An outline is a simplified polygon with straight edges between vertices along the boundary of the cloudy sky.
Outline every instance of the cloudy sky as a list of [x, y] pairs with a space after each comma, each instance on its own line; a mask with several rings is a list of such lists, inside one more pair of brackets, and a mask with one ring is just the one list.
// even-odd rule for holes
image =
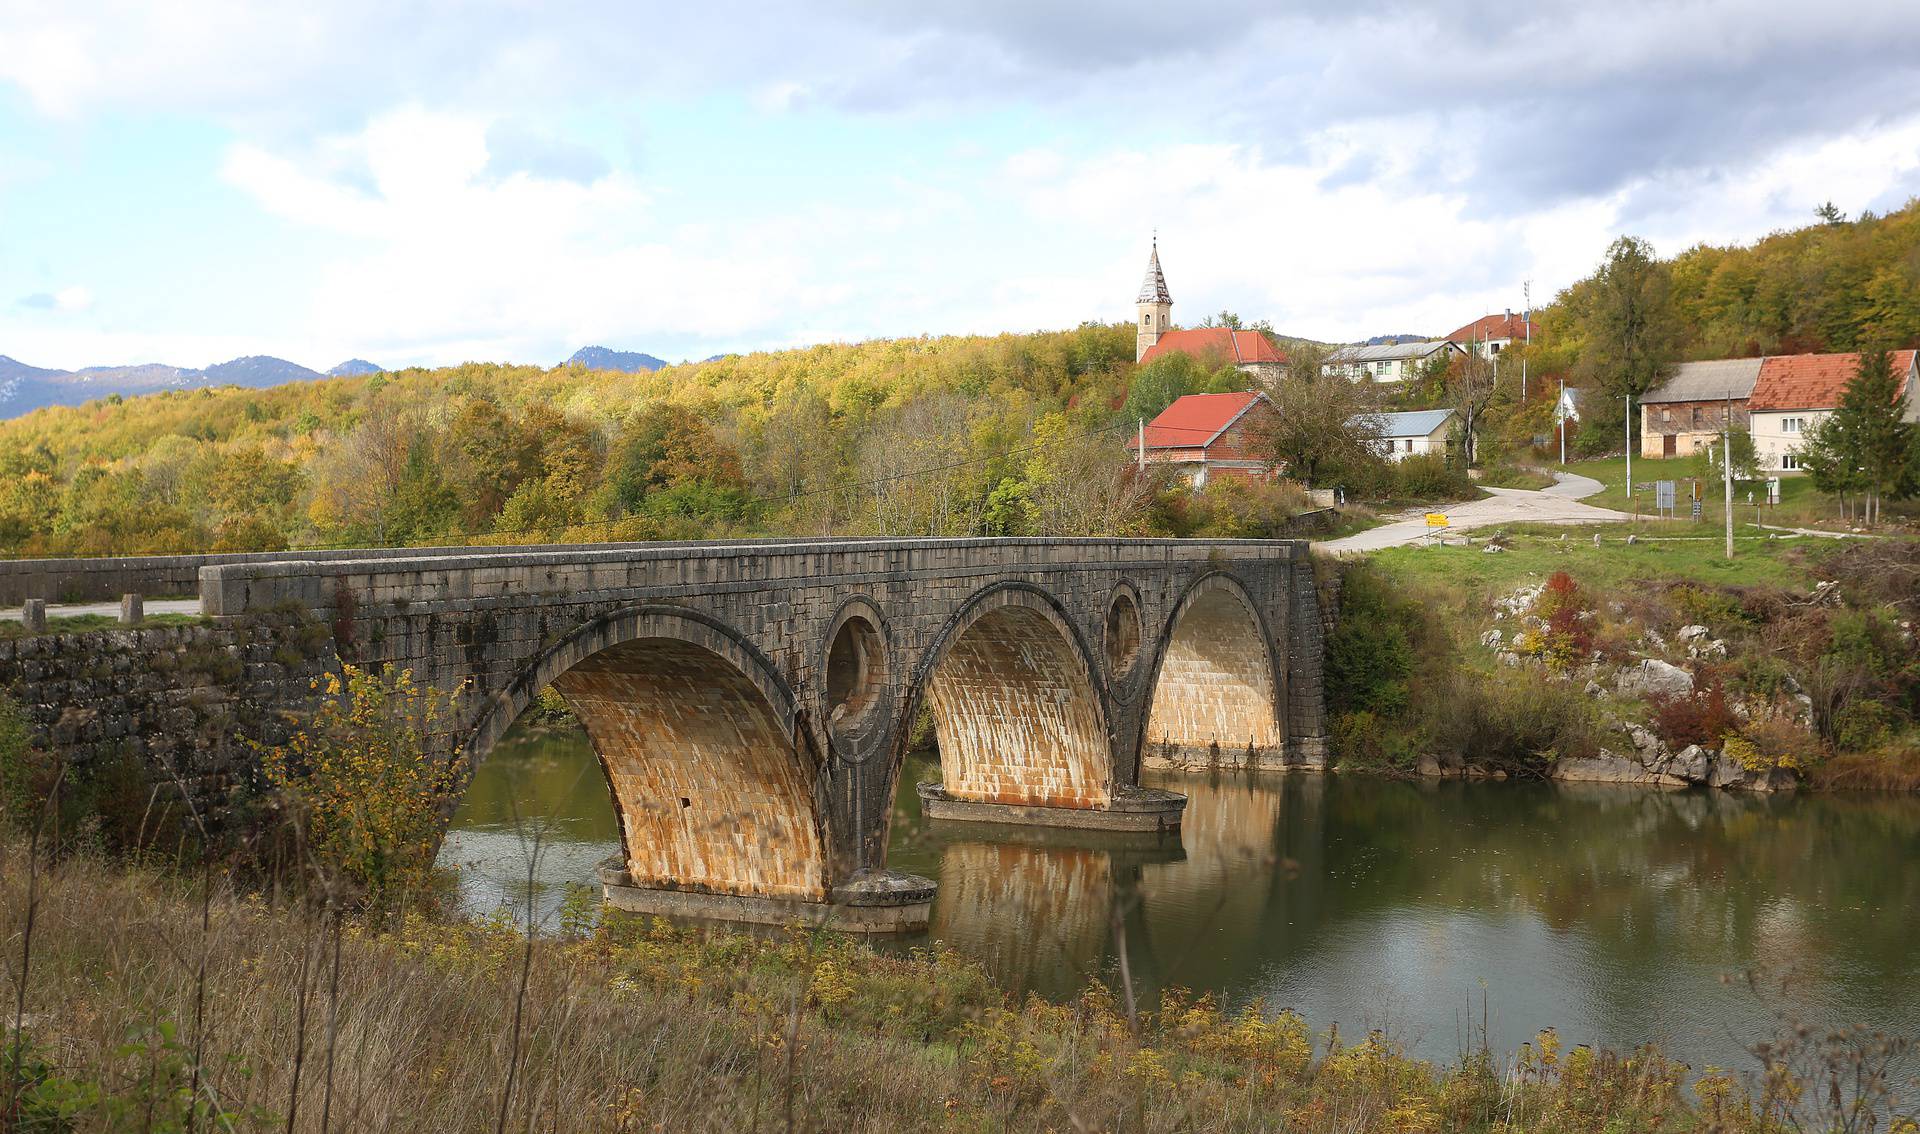
[[0, 0], [0, 354], [55, 368], [152, 361], [198, 366], [246, 353], [273, 353], [320, 369], [355, 354], [389, 366], [485, 359], [552, 364], [589, 342], [678, 358], [838, 339], [1047, 328], [1126, 318], [1156, 227], [1179, 321], [1227, 307], [1291, 333], [1333, 340], [1401, 330], [1444, 333], [1482, 312], [1520, 306], [1523, 279], [1544, 297], [1590, 270], [1613, 235], [1631, 231], [1665, 252], [1805, 224], [1820, 201], [1885, 211], [1920, 193], [1920, 58], [1914, 0], [1673, 0], [1511, 4], [1361, 0], [1122, 0], [1093, 7], [1024, 0], [820, 0], [815, 3], [457, 3]]

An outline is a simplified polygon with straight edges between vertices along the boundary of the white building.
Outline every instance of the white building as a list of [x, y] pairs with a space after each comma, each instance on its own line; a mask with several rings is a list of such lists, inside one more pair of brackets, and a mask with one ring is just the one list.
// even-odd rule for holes
[[1353, 420], [1370, 422], [1378, 433], [1378, 439], [1374, 444], [1376, 451], [1389, 460], [1400, 461], [1410, 456], [1432, 453], [1445, 454], [1456, 414], [1452, 409], [1430, 410], [1367, 414]]
[[[1749, 401], [1751, 429], [1760, 468], [1770, 472], [1793, 472], [1801, 468], [1796, 450], [1806, 433], [1832, 415], [1847, 385], [1858, 371], [1858, 353], [1769, 356], [1762, 361]], [[1904, 421], [1920, 421], [1920, 352], [1910, 350], [1893, 353], [1894, 372], [1902, 378], [1898, 397], [1905, 403]]]
[[1431, 360], [1439, 356], [1463, 355], [1465, 351], [1456, 343], [1449, 340], [1433, 340], [1420, 342], [1343, 347], [1330, 355], [1322, 365], [1322, 375], [1341, 376], [1357, 381], [1365, 378], [1377, 383], [1399, 383], [1418, 377]]
[[1508, 310], [1503, 314], [1485, 316], [1456, 330], [1447, 340], [1460, 344], [1467, 350], [1481, 357], [1490, 357], [1496, 355], [1516, 341], [1531, 342], [1537, 335], [1538, 325]]

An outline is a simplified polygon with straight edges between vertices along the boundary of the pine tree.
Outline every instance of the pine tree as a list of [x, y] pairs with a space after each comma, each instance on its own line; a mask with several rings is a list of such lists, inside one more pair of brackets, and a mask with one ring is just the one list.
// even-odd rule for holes
[[1908, 465], [1914, 450], [1914, 426], [1902, 420], [1905, 407], [1899, 375], [1894, 372], [1892, 353], [1883, 349], [1862, 351], [1854, 377], [1849, 382], [1832, 417], [1849, 439], [1850, 452], [1857, 463], [1859, 490], [1865, 494], [1866, 522], [1870, 525], [1878, 521], [1881, 501], [1889, 495], [1897, 499], [1910, 482]]

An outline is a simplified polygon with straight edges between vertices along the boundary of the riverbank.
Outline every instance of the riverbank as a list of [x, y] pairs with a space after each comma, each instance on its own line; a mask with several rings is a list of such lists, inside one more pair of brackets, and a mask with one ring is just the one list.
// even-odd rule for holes
[[1339, 596], [1340, 616], [1329, 639], [1328, 700], [1336, 765], [1422, 775], [1499, 775], [1765, 790], [1793, 787], [1920, 790], [1920, 647], [1913, 628], [1920, 611], [1920, 542], [1752, 538], [1740, 540], [1732, 563], [1714, 539], [1648, 539], [1613, 527], [1570, 530], [1516, 526], [1469, 545], [1390, 548], [1365, 559], [1327, 563], [1328, 592]]
[[[1774, 1130], [1755, 1112], [1779, 1101], [1735, 1074], [1686, 1068], [1647, 1048], [1625, 1058], [1566, 1046], [1547, 1032], [1519, 1052], [1494, 1052], [1471, 1040], [1449, 1066], [1408, 1058], [1386, 1037], [1322, 1035], [1295, 1015], [1168, 994], [1153, 1011], [1130, 1010], [1126, 984], [1090, 985], [1069, 1003], [1020, 1002], [1000, 992], [980, 965], [940, 946], [893, 955], [830, 933], [757, 935], [683, 929], [629, 919], [589, 929], [590, 900], [569, 900], [564, 934], [530, 942], [501, 920], [479, 924], [410, 911], [381, 933], [349, 920], [343, 929], [263, 896], [84, 854], [30, 870], [20, 839], [0, 840], [5, 939], [32, 962], [26, 991], [21, 1129], [99, 1129], [179, 1129], [190, 1098], [205, 1128], [457, 1130], [573, 1130], [1050, 1130], [1551, 1131], [1618, 1129]], [[31, 947], [23, 940], [30, 887], [36, 905]]]

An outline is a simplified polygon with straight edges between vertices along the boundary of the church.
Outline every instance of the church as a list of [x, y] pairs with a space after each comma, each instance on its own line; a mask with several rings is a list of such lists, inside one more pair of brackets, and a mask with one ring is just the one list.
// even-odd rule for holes
[[1229, 363], [1248, 375], [1275, 380], [1285, 375], [1287, 359], [1261, 331], [1233, 330], [1221, 326], [1175, 330], [1171, 322], [1172, 299], [1158, 255], [1156, 236], [1137, 302], [1136, 360], [1143, 365], [1172, 352], [1189, 354], [1212, 369]]

